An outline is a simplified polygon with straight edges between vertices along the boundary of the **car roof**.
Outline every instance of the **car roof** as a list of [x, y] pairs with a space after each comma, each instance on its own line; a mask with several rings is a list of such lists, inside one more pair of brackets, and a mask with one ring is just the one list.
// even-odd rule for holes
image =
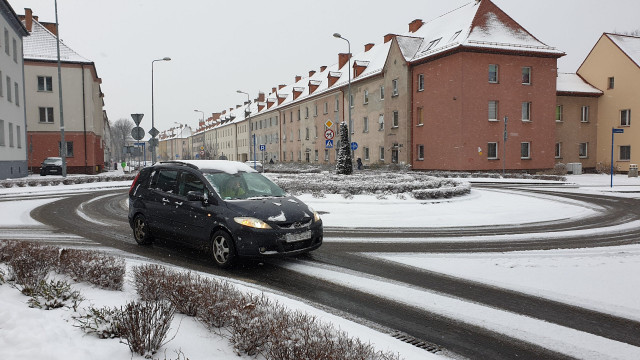
[[173, 160], [171, 161], [161, 162], [161, 164], [184, 164], [197, 169], [203, 170], [223, 172], [230, 174], [235, 174], [239, 172], [258, 172], [246, 164], [239, 162], [235, 161], [223, 160]]

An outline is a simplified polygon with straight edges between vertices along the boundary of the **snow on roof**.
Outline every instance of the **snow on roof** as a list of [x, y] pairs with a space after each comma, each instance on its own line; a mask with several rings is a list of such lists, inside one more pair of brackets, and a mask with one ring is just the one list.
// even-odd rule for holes
[[[24, 60], [34, 60], [57, 61], [57, 37], [37, 21], [33, 18], [32, 30], [29, 36], [25, 37], [23, 41]], [[93, 63], [92, 61], [85, 58], [80, 55], [60, 41], [60, 56], [61, 62], [86, 63]]]
[[207, 170], [216, 170], [224, 172], [230, 174], [235, 174], [239, 172], [257, 172], [257, 171], [244, 163], [235, 161], [221, 160], [179, 160], [179, 162], [194, 165], [200, 169]]
[[587, 82], [581, 77], [574, 73], [559, 73], [557, 79], [557, 93], [572, 93], [581, 94], [579, 93], [588, 94], [602, 94], [604, 93]]
[[614, 34], [606, 34], [606, 36], [610, 38], [630, 59], [636, 63], [636, 65], [640, 66], [640, 37], [631, 36]]

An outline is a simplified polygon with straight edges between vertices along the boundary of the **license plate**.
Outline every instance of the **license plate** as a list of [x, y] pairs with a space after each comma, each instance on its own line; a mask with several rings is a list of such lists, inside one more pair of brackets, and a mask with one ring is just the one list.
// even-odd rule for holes
[[296, 234], [290, 233], [286, 234], [285, 239], [286, 242], [289, 243], [301, 241], [306, 240], [311, 238], [311, 231], [309, 230], [302, 233], [294, 233]]

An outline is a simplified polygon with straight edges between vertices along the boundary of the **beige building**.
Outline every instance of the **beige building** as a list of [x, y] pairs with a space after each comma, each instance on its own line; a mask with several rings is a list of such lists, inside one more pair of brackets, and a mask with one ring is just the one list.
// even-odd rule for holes
[[621, 129], [625, 133], [616, 134], [614, 139], [613, 160], [614, 165], [618, 171], [628, 171], [630, 164], [638, 164], [640, 160], [640, 127], [632, 125], [632, 114], [640, 114], [640, 102], [638, 96], [640, 92], [640, 37], [604, 33], [599, 39], [587, 57], [579, 68], [577, 74], [594, 86], [603, 91], [603, 95], [598, 100], [597, 118], [598, 126], [596, 155], [598, 162], [607, 165], [611, 165], [611, 147], [612, 129]]
[[[557, 79], [557, 100], [555, 122], [556, 120], [556, 136], [555, 157], [556, 163], [562, 163], [566, 164], [579, 163], [581, 168], [588, 171], [597, 167], [597, 157], [598, 103], [603, 92], [588, 83], [576, 74], [566, 74], [560, 73]], [[573, 170], [573, 166], [569, 166], [569, 170]]]

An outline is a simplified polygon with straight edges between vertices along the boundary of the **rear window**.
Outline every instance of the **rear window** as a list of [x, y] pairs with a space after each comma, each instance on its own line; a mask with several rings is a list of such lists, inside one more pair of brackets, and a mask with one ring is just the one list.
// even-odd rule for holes
[[158, 170], [154, 177], [150, 186], [150, 188], [169, 193], [177, 193], [177, 184], [178, 170], [170, 170], [162, 169]]

